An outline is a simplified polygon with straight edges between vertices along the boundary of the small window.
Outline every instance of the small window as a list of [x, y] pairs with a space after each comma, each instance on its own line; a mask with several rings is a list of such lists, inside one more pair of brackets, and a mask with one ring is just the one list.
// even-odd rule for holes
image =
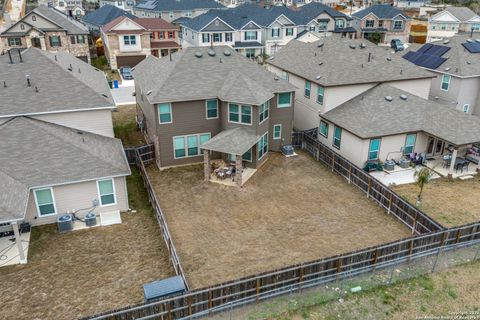
[[261, 123], [269, 117], [269, 113], [270, 101], [268, 101], [259, 106], [259, 123]]
[[289, 76], [288, 72], [287, 72], [283, 70], [282, 70], [281, 74], [281, 78], [287, 81], [289, 80]]
[[211, 100], [207, 100], [206, 102], [206, 106], [207, 110], [206, 111], [207, 115], [207, 119], [217, 119], [218, 117], [218, 101], [217, 99], [213, 99]]
[[227, 42], [231, 42], [233, 38], [232, 37], [232, 33], [228, 32], [230, 33], [225, 33], [225, 41]]
[[32, 21], [36, 21], [36, 16], [34, 15], [32, 15], [31, 19], [32, 17]]
[[160, 39], [164, 39], [164, 32], [158, 32], [158, 38]]
[[305, 80], [305, 89], [304, 93], [305, 97], [310, 98], [311, 88], [311, 82], [307, 80], [306, 82]]
[[366, 28], [373, 28], [375, 24], [375, 21], [373, 20], [366, 20], [366, 25], [365, 23]]
[[[173, 39], [174, 37], [174, 33], [175, 32], [172, 31], [168, 32], [168, 35], [169, 39]], [[193, 36], [193, 33], [192, 34]]]
[[318, 32], [324, 31], [327, 30], [328, 24], [328, 22], [326, 21], [322, 21], [318, 23]]
[[114, 186], [113, 179], [106, 179], [108, 180], [103, 180], [97, 181], [99, 197], [100, 199], [100, 206], [102, 206], [115, 205], [116, 203]]
[[293, 28], [286, 28], [285, 32], [286, 36], [293, 36]]
[[280, 124], [276, 124], [275, 126], [274, 124], [273, 131], [273, 138], [274, 140], [278, 140], [281, 139], [281, 131], [282, 125]]
[[319, 133], [326, 138], [328, 138], [328, 132], [329, 124], [322, 120], [320, 122]]
[[381, 27], [383, 27], [383, 20], [379, 20], [378, 22], [378, 26]]
[[334, 128], [333, 145], [335, 147], [339, 149], [340, 149], [341, 141], [342, 132], [342, 128], [335, 126]]
[[251, 163], [252, 159], [252, 149], [250, 149], [242, 155], [242, 160], [246, 161], [250, 161]]
[[409, 154], [414, 152], [414, 150], [416, 139], [416, 134], [407, 134], [405, 142], [405, 145], [403, 153], [405, 154]]
[[24, 24], [20, 24], [20, 28], [21, 30], [25, 30], [25, 25]]
[[203, 33], [202, 36], [202, 42], [205, 43], [209, 43], [210, 41], [210, 35], [207, 33]]
[[445, 74], [442, 76], [441, 89], [441, 90], [446, 91], [450, 90], [449, 89], [449, 88], [451, 77], [450, 75]]
[[80, 35], [78, 36], [77, 37], [77, 43], [80, 44], [85, 44], [85, 36], [81, 35]]
[[258, 160], [260, 160], [268, 151], [268, 132], [266, 132], [259, 140], [257, 144], [258, 156]]
[[323, 105], [324, 101], [324, 88], [320, 86], [318, 86], [317, 95], [317, 103], [320, 103], [318, 104]]
[[76, 44], [76, 37], [74, 36], [70, 36], [71, 45], [72, 44]]
[[278, 38], [280, 35], [280, 28], [272, 28], [272, 33], [271, 31], [272, 38]]
[[380, 147], [381, 143], [381, 139], [372, 139], [370, 140], [370, 144], [369, 151], [368, 160], [378, 160], [379, 156]]
[[463, 112], [468, 113], [469, 111], [470, 105], [469, 104], [465, 104], [463, 107]]
[[159, 123], [162, 124], [172, 123], [172, 115], [171, 104], [167, 103], [165, 104], [159, 104], [158, 107], [159, 119]]
[[335, 22], [335, 27], [338, 28], [344, 28], [345, 26], [345, 20], [341, 19], [337, 20]]
[[315, 29], [315, 25], [310, 25], [309, 27], [309, 31], [313, 31], [314, 32], [316, 28]]
[[184, 14], [184, 16], [189, 17], [193, 16], [192, 15], [192, 11], [186, 11]]
[[398, 30], [399, 30], [403, 29], [403, 21], [399, 20], [395, 20], [394, 22], [394, 26], [393, 29]]
[[39, 189], [34, 191], [35, 199], [37, 208], [37, 212], [40, 217], [45, 216], [52, 215], [56, 214], [56, 210], [54, 198], [52, 188], [46, 188], [44, 189]]
[[285, 93], [279, 93], [278, 96], [278, 102], [277, 107], [279, 108], [290, 107], [291, 105], [291, 93], [289, 92]]
[[60, 36], [50, 36], [49, 38], [50, 42], [50, 46], [53, 47], [60, 47], [61, 45], [61, 43]]

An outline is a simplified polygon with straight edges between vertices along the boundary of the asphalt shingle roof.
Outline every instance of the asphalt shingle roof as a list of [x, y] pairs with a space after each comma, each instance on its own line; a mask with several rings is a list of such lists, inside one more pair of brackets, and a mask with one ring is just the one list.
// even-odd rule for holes
[[[248, 104], [258, 105], [273, 97], [274, 93], [295, 91], [295, 87], [284, 80], [280, 79], [259, 65], [226, 46], [219, 46], [212, 49], [207, 47], [197, 48], [191, 47], [172, 54], [172, 61], [168, 58], [157, 58], [150, 55], [134, 68], [133, 72], [135, 79], [145, 96], [151, 104], [167, 102], [197, 100], [209, 98], [220, 98], [221, 100]], [[194, 53], [203, 53], [201, 58], [196, 57]], [[208, 51], [213, 51], [216, 56], [210, 56]], [[227, 50], [230, 56], [224, 55]]]
[[477, 15], [477, 14], [467, 7], [449, 7], [445, 8], [445, 10], [450, 13], [462, 22], [465, 22], [479, 15]]
[[354, 40], [334, 35], [315, 42], [307, 43], [293, 40], [279, 50], [274, 57], [269, 59], [268, 63], [313, 82], [325, 86], [332, 86], [365, 83], [374, 83], [409, 79], [432, 78], [433, 74], [414, 65], [392, 52], [392, 49], [375, 45], [367, 41], [359, 39]]
[[238, 127], [236, 128], [222, 131], [211, 139], [201, 145], [201, 148], [208, 150], [231, 154], [238, 155], [242, 155], [252, 148], [252, 146], [256, 144], [261, 137], [256, 135], [250, 131], [244, 128]]
[[0, 204], [0, 222], [23, 218], [25, 211], [30, 188], [98, 179], [108, 177], [129, 175], [130, 171], [120, 140], [51, 123], [26, 117], [16, 117], [0, 125], [0, 161], [2, 165], [0, 169]]
[[[321, 116], [350, 132], [364, 139], [405, 133], [422, 131], [440, 138], [458, 146], [467, 144], [480, 142], [480, 117], [469, 115], [455, 109], [450, 106], [443, 105], [433, 101], [427, 100], [386, 84], [380, 84], [335, 108]], [[385, 100], [386, 96], [392, 97], [392, 102]], [[406, 100], [400, 99], [401, 94], [407, 96]]]
[[[18, 53], [12, 49], [11, 53], [15, 64], [11, 64], [7, 54], [0, 56], [0, 97], [0, 117], [10, 116], [69, 111], [103, 108], [113, 108], [114, 104], [104, 73], [96, 69], [79, 59], [65, 52], [51, 53], [34, 48], [30, 48], [22, 52], [23, 63], [20, 63]], [[27, 87], [27, 74], [30, 78], [31, 87]], [[71, 71], [67, 70], [71, 67]]]
[[87, 23], [100, 27], [105, 25], [120, 16], [126, 16], [133, 19], [136, 17], [134, 15], [115, 6], [109, 5], [104, 5], [98, 9], [84, 16], [82, 20]]
[[224, 8], [224, 6], [214, 0], [150, 0], [146, 1], [142, 1], [137, 3], [134, 8], [142, 10], [161, 11], [186, 11], [198, 9], [207, 9]]
[[352, 17], [360, 19], [362, 19], [368, 15], [368, 14], [372, 13], [376, 16], [381, 19], [392, 19], [398, 15], [402, 15], [408, 19], [412, 19], [404, 13], [399, 9], [388, 4], [378, 4], [367, 8], [354, 13]]

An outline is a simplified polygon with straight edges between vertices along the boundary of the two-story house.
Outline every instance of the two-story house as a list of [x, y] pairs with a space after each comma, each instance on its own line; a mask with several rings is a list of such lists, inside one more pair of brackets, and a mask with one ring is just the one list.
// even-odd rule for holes
[[362, 39], [349, 39], [338, 36], [324, 37], [317, 42], [307, 43], [294, 40], [284, 47], [272, 58], [267, 61], [266, 68], [280, 77], [287, 80], [297, 88], [294, 117], [294, 127], [300, 130], [305, 130], [318, 127], [318, 116], [357, 96], [380, 83], [387, 83], [392, 86], [427, 99], [429, 95], [431, 82], [433, 74], [413, 65], [398, 55], [392, 54], [390, 49], [380, 47]]
[[291, 144], [291, 136], [294, 105], [294, 87], [286, 81], [269, 72], [259, 65], [237, 53], [228, 46], [186, 48], [173, 54], [170, 59], [159, 59], [150, 55], [134, 69], [136, 101], [138, 105], [137, 118], [148, 139], [155, 144], [156, 161], [159, 168], [163, 168], [205, 162], [205, 179], [210, 180], [210, 160], [217, 158], [236, 163], [235, 183], [242, 185], [244, 168], [254, 170], [264, 163], [270, 150], [280, 151], [282, 146]]
[[428, 27], [427, 42], [437, 39], [454, 36], [455, 35], [462, 32], [480, 32], [480, 16], [467, 7], [448, 7], [442, 11], [430, 17], [428, 21]]
[[88, 42], [89, 33], [87, 27], [78, 21], [61, 13], [55, 9], [41, 5], [36, 8], [25, 15], [22, 19], [0, 34], [0, 39], [4, 44], [5, 49], [22, 48], [27, 48], [34, 47], [51, 52], [58, 52], [62, 51], [70, 53], [87, 62], [90, 62], [90, 54]]
[[147, 1], [142, 1], [136, 4], [133, 9], [133, 13], [138, 17], [161, 18], [169, 22], [171, 22], [179, 18], [184, 17], [191, 18], [205, 13], [211, 9], [217, 9], [226, 8], [221, 4], [214, 0], [145, 0]]
[[82, 18], [82, 22], [86, 25], [90, 32], [98, 37], [100, 34], [100, 29], [107, 24], [117, 18], [121, 16], [125, 16], [132, 19], [136, 17], [132, 14], [115, 6], [109, 5], [104, 5], [96, 10], [87, 14]]
[[405, 43], [409, 41], [409, 38], [412, 19], [400, 10], [388, 4], [381, 4], [377, 5], [372, 5], [372, 6], [357, 12], [352, 15], [354, 19], [354, 26], [357, 30], [358, 37], [368, 39], [376, 43], [389, 44], [392, 39], [398, 39]]
[[[33, 48], [22, 51], [13, 49], [0, 57], [0, 77], [3, 83], [0, 89], [0, 163], [0, 225], [9, 224], [14, 231], [21, 263], [26, 263], [22, 242], [18, 236], [18, 226], [24, 222], [34, 225], [56, 223], [58, 218], [67, 214], [82, 219], [88, 214], [97, 216], [96, 223], [101, 224], [120, 219], [120, 211], [128, 210], [126, 178], [131, 173], [120, 140], [114, 138], [111, 111], [115, 107], [104, 73], [65, 52], [52, 53]], [[76, 220], [75, 224], [85, 227], [84, 223]]]
[[99, 6], [102, 7], [106, 5], [110, 5], [126, 11], [130, 13], [133, 13], [133, 7], [135, 6], [136, 2], [135, 0], [100, 0], [99, 2]]
[[180, 48], [178, 41], [178, 28], [162, 19], [156, 18], [136, 18], [132, 19], [125, 16], [120, 16], [101, 28], [101, 35], [105, 51], [105, 55], [109, 64], [112, 69], [117, 69], [123, 66], [128, 66], [133, 67], [141, 61], [147, 56], [152, 55], [159, 57], [165, 56], [176, 51]]

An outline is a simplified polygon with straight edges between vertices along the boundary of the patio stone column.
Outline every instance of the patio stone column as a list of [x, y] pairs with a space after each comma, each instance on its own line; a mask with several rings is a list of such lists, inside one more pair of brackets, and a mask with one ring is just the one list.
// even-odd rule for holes
[[235, 181], [237, 186], [240, 187], [242, 186], [242, 181], [243, 165], [242, 156], [240, 155], [236, 155], [235, 168], [236, 169], [235, 174]]
[[13, 229], [17, 247], [19, 252], [20, 262], [20, 264], [26, 264], [27, 262], [24, 251], [22, 243], [20, 237], [20, 235], [17, 222], [16, 221], [11, 223]]
[[204, 178], [205, 182], [209, 182], [210, 180], [211, 173], [210, 156], [210, 150], [204, 150]]
[[452, 178], [455, 168], [455, 163], [458, 151], [458, 150], [456, 147], [453, 151], [450, 166], [448, 176], [448, 178]]

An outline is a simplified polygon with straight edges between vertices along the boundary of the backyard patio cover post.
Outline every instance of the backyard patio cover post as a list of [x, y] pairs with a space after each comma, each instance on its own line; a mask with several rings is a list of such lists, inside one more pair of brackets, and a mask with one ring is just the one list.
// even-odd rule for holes
[[204, 150], [204, 165], [205, 181], [209, 182], [211, 173], [210, 164], [210, 152], [213, 151], [228, 154], [233, 154], [236, 156], [235, 167], [235, 181], [238, 187], [242, 185], [242, 175], [243, 169], [242, 160], [242, 156], [258, 142], [259, 138], [255, 133], [245, 128], [240, 127], [223, 131], [211, 139], [200, 146], [200, 148]]

